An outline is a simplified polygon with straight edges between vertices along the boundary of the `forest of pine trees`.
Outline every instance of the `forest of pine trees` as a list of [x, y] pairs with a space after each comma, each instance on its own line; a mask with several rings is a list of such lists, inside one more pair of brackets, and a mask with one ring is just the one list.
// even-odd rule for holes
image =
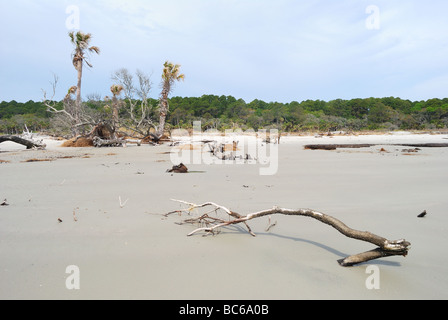
[[[285, 132], [327, 131], [396, 130], [427, 130], [448, 128], [448, 98], [442, 99], [430, 99], [426, 101], [412, 101], [391, 97], [325, 101], [319, 100], [293, 101], [289, 103], [265, 102], [257, 99], [249, 102], [230, 96], [204, 95], [200, 97], [173, 97], [169, 99], [169, 112], [166, 120], [168, 128], [192, 128], [193, 122], [200, 120], [204, 129], [215, 129], [220, 130], [240, 128], [246, 130], [250, 128], [256, 130], [274, 128], [279, 129]], [[0, 133], [14, 134], [21, 133], [26, 125], [29, 130], [53, 134], [56, 124], [52, 121], [54, 114], [47, 112], [46, 106], [41, 102], [30, 101], [23, 103], [12, 101], [8, 102], [2, 101], [0, 105]], [[108, 101], [89, 100], [84, 103], [92, 113], [103, 113], [107, 111]], [[159, 99], [148, 99], [147, 104], [154, 119], [158, 119], [159, 113]], [[129, 102], [123, 98], [119, 112], [121, 118], [127, 117], [126, 106]], [[62, 109], [62, 102], [55, 104]]]

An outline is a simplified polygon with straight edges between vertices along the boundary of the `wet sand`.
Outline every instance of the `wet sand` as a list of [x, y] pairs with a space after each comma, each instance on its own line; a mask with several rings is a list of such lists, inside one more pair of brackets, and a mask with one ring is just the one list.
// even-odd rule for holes
[[[448, 299], [448, 148], [423, 148], [415, 153], [401, 152], [405, 147], [389, 146], [393, 143], [448, 142], [447, 135], [394, 134], [377, 136], [305, 137], [282, 137], [278, 152], [278, 171], [273, 175], [260, 175], [258, 164], [188, 164], [189, 174], [170, 174], [165, 171], [173, 166], [170, 155], [172, 146], [130, 146], [126, 148], [59, 148], [60, 142], [50, 141], [45, 151], [30, 151], [11, 143], [0, 143], [0, 193], [0, 200], [7, 199], [8, 206], [0, 206], [0, 299], [270, 299]], [[336, 217], [352, 228], [369, 231], [392, 240], [404, 238], [412, 243], [409, 255], [385, 258], [349, 268], [339, 267], [338, 259], [375, 248], [371, 244], [347, 238], [329, 226], [305, 217], [271, 216], [278, 224], [266, 233], [267, 219], [254, 220], [249, 224], [258, 237], [251, 237], [243, 228], [229, 228], [214, 236], [185, 236], [195, 227], [176, 224], [183, 218], [176, 215], [165, 217], [161, 214], [181, 208], [171, 198], [197, 203], [213, 201], [243, 214], [278, 206], [289, 208], [311, 208]], [[362, 149], [304, 150], [303, 145], [313, 143], [374, 143], [385, 144]], [[66, 267], [74, 264], [80, 269], [80, 290], [68, 290]], [[369, 265], [379, 268], [380, 289], [370, 289], [366, 287]], [[424, 219], [416, 218], [424, 209], [429, 213]], [[51, 161], [25, 162], [30, 159]]]

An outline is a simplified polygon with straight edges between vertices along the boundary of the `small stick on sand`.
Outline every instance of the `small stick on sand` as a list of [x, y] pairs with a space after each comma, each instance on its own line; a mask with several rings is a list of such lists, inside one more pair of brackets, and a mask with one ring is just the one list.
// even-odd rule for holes
[[123, 208], [126, 204], [128, 202], [129, 198], [123, 203], [122, 204], [121, 196], [119, 196], [119, 200], [120, 208]]
[[268, 232], [274, 227], [277, 225], [277, 221], [276, 221], [273, 223], [271, 223], [271, 216], [269, 216], [268, 219], [268, 225], [265, 230], [267, 232]]

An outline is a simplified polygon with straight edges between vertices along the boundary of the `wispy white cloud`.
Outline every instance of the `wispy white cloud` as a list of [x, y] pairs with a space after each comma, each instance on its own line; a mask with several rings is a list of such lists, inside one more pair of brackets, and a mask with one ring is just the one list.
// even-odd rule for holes
[[[68, 39], [65, 24], [67, 6], [74, 5], [80, 8], [81, 30], [93, 33], [93, 43], [102, 49], [101, 56], [91, 58], [94, 68], [85, 74], [85, 92], [108, 93], [111, 72], [123, 66], [133, 71], [137, 68], [153, 74], [153, 82], [158, 83], [163, 62], [168, 59], [181, 64], [187, 80], [176, 88], [175, 94], [189, 96], [205, 94], [228, 94], [248, 100], [255, 99], [286, 101], [309, 99], [325, 99], [391, 95], [407, 97], [416, 92], [423, 98], [438, 93], [442, 97], [445, 76], [448, 72], [448, 39], [445, 34], [448, 29], [448, 22], [444, 16], [448, 9], [448, 2], [432, 0], [430, 4], [415, 0], [397, 3], [386, 0], [378, 0], [374, 3], [380, 11], [379, 29], [372, 30], [366, 29], [367, 7], [373, 2], [365, 0], [321, 0], [307, 1], [285, 0], [181, 0], [150, 1], [146, 0], [99, 0], [95, 1], [75, 0], [42, 0], [38, 1], [19, 0], [12, 2], [0, 2], [0, 26], [4, 31], [0, 52], [2, 75], [0, 79], [0, 88], [10, 88], [0, 93], [0, 100], [37, 98], [53, 72], [59, 74], [62, 88], [71, 85], [76, 76], [70, 61], [71, 46]], [[27, 77], [18, 74], [16, 70], [27, 70]]]

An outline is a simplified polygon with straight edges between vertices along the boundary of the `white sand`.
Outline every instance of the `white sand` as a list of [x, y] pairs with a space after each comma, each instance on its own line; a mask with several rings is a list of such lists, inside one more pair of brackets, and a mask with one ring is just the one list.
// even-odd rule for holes
[[[383, 146], [388, 152], [379, 152], [380, 146], [364, 149], [324, 151], [303, 150], [303, 145], [309, 143], [403, 143], [448, 142], [447, 135], [423, 135], [395, 134], [382, 136], [312, 137], [282, 137], [279, 152], [278, 172], [271, 176], [260, 176], [259, 165], [190, 164], [189, 170], [202, 172], [170, 175], [164, 171], [172, 166], [169, 146], [149, 147], [67, 149], [58, 147], [61, 142], [50, 142], [46, 151], [30, 151], [11, 143], [0, 143], [0, 160], [9, 161], [0, 165], [0, 200], [7, 199], [9, 206], [0, 207], [0, 299], [448, 299], [448, 148], [425, 148], [413, 155], [402, 155], [403, 147]], [[388, 257], [350, 268], [339, 267], [338, 259], [375, 248], [371, 244], [347, 238], [328, 226], [306, 217], [272, 216], [278, 225], [266, 234], [267, 218], [250, 222], [256, 238], [237, 228], [227, 229], [217, 236], [187, 236], [193, 226], [174, 224], [182, 219], [177, 214], [164, 219], [160, 214], [181, 208], [172, 198], [198, 203], [214, 201], [242, 214], [278, 206], [289, 208], [311, 208], [336, 217], [352, 228], [369, 231], [392, 240], [404, 238], [413, 244], [407, 257]], [[65, 268], [75, 264], [80, 270], [80, 290], [67, 290]], [[380, 273], [380, 289], [366, 289], [367, 266], [378, 266]], [[31, 158], [55, 160], [50, 162], [22, 162]], [[418, 220], [417, 215], [427, 209], [428, 216]], [[118, 198], [127, 203], [122, 209]]]

